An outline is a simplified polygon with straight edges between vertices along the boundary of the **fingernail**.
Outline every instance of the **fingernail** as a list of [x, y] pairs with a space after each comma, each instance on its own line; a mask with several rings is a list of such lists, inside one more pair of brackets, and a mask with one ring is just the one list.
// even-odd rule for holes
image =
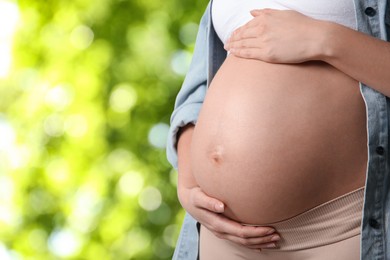
[[272, 248], [276, 247], [276, 244], [274, 243], [270, 244], [267, 244], [266, 247], [268, 248]]
[[275, 235], [273, 236], [272, 236], [270, 241], [276, 241], [280, 240], [280, 236], [279, 235]]
[[221, 203], [215, 205], [217, 206], [215, 207], [218, 212], [223, 212], [224, 210], [224, 205]]
[[275, 230], [273, 229], [271, 229], [265, 234], [269, 235], [267, 234], [271, 234], [275, 232]]

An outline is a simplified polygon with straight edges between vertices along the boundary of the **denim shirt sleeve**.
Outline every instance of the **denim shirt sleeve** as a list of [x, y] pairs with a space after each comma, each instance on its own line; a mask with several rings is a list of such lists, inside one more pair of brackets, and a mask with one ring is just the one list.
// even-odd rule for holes
[[[174, 109], [171, 117], [167, 143], [167, 158], [174, 168], [177, 169], [177, 151], [176, 147], [177, 143], [177, 134], [180, 128], [190, 123], [196, 124], [196, 122], [207, 91], [208, 73], [208, 34], [210, 18], [209, 15], [210, 3], [201, 19], [197, 36], [194, 52], [188, 73], [187, 73], [182, 86], [176, 98]], [[194, 260], [198, 258], [198, 241], [199, 239], [196, 220], [186, 213], [182, 226], [173, 257], [174, 260]]]
[[177, 169], [177, 151], [176, 147], [177, 143], [177, 134], [180, 128], [190, 123], [195, 124], [205, 97], [207, 88], [207, 76], [208, 72], [207, 67], [207, 40], [209, 20], [209, 5], [201, 20], [197, 36], [194, 52], [189, 70], [186, 76], [182, 86], [176, 98], [174, 110], [171, 116], [169, 134], [168, 132], [167, 149], [167, 158], [174, 168]]

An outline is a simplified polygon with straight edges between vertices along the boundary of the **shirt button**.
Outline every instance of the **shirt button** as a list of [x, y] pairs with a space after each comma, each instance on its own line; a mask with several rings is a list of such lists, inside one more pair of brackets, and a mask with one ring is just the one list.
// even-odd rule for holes
[[370, 218], [369, 220], [369, 224], [372, 228], [377, 229], [379, 229], [380, 225], [379, 225], [378, 221], [374, 220], [376, 219]]
[[367, 7], [364, 12], [365, 12], [366, 15], [372, 17], [376, 15], [376, 11], [375, 9], [371, 7]]
[[380, 155], [383, 155], [384, 153], [384, 148], [382, 146], [378, 146], [376, 149], [376, 153]]

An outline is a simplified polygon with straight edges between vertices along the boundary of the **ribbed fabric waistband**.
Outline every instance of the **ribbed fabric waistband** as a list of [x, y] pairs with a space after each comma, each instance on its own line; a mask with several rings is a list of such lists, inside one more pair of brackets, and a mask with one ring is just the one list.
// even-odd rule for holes
[[337, 242], [360, 234], [361, 228], [362, 213], [364, 197], [364, 187], [358, 189], [343, 195], [313, 208], [289, 219], [278, 222], [265, 224], [260, 226], [273, 226], [282, 238], [278, 243], [279, 247], [276, 249], [264, 249], [267, 250], [277, 250], [281, 251], [298, 250], [321, 246]]

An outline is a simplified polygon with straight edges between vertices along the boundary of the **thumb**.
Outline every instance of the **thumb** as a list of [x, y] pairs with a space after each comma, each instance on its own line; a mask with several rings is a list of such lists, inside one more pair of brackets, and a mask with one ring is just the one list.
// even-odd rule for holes
[[215, 198], [211, 197], [206, 194], [200, 189], [196, 189], [193, 194], [195, 203], [196, 206], [202, 208], [206, 209], [212, 212], [219, 213], [223, 213], [224, 211], [224, 203]]
[[253, 9], [255, 10], [251, 10], [250, 13], [253, 17], [254, 17], [258, 16], [261, 12], [261, 10], [259, 9]]

